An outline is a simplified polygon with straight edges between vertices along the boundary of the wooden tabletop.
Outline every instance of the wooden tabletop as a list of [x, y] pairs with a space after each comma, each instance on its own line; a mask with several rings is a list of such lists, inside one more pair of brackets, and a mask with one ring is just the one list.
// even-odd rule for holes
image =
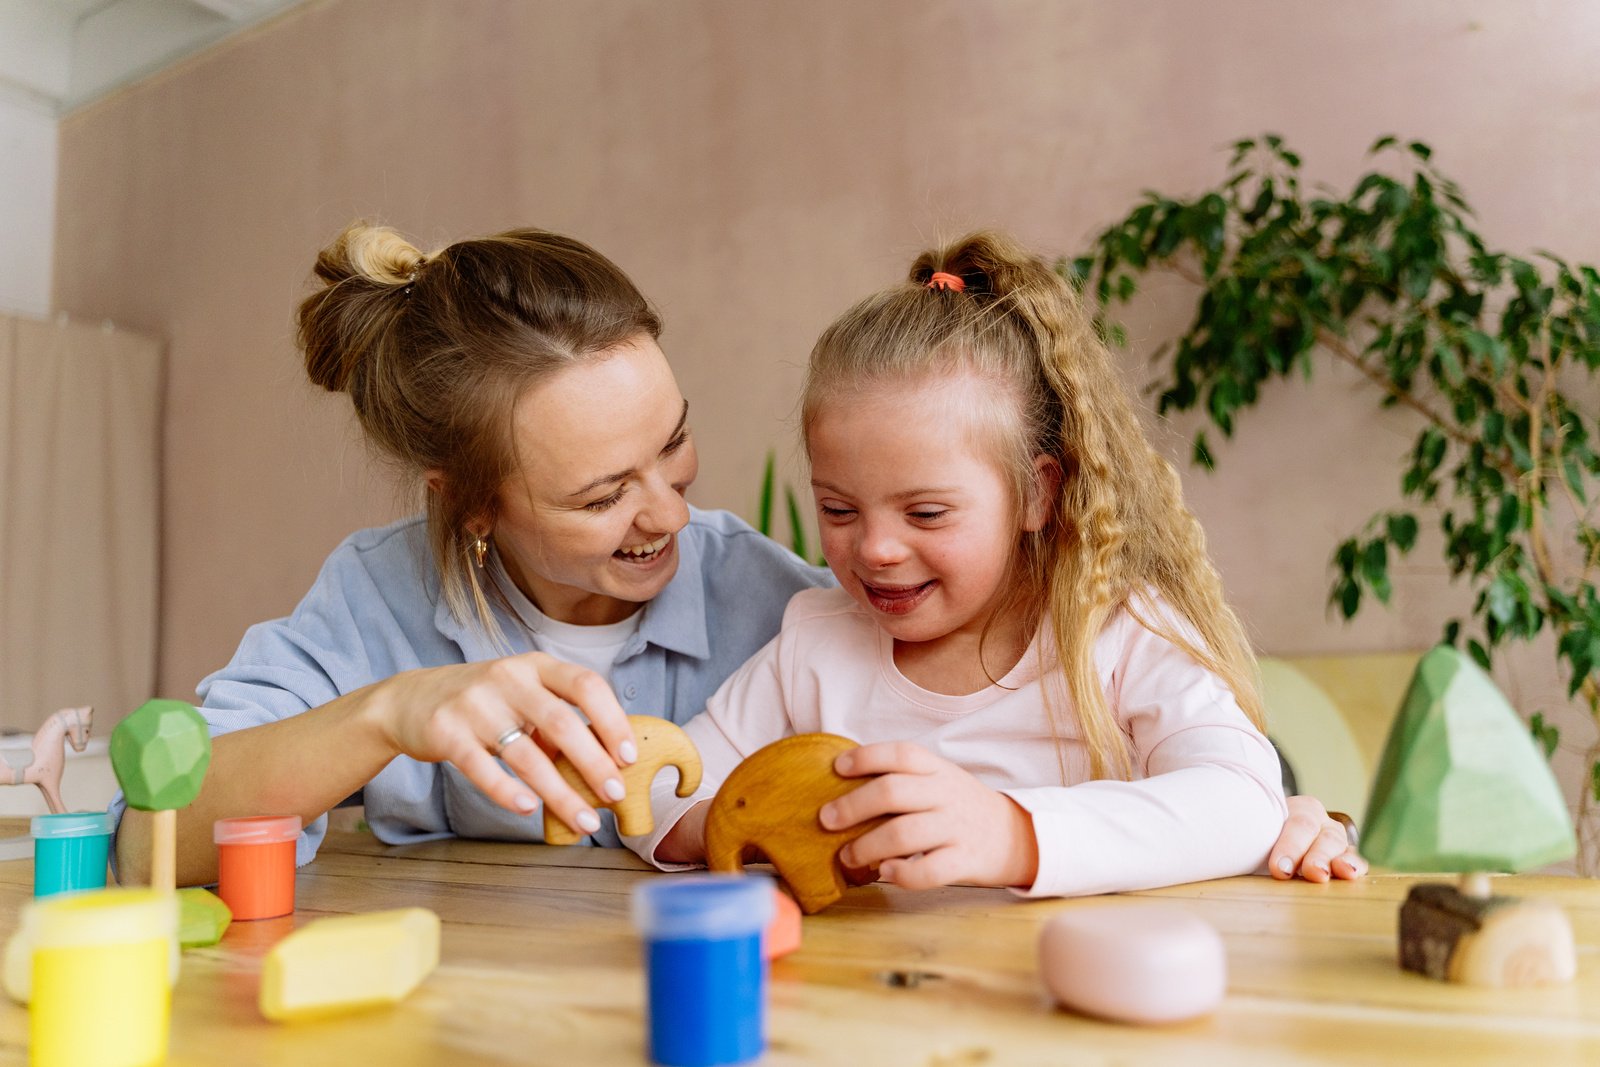
[[[1051, 1008], [1036, 974], [1036, 942], [1041, 923], [1061, 909], [1095, 905], [1096, 901], [1020, 901], [1003, 891], [960, 887], [916, 894], [878, 885], [852, 890], [840, 904], [805, 920], [803, 947], [771, 969], [768, 1064], [843, 1064], [948, 1067], [1080, 1064], [1496, 1063], [1592, 1064], [1600, 1061], [1600, 881], [1530, 876], [1497, 880], [1497, 889], [1550, 898], [1566, 908], [1579, 942], [1578, 980], [1563, 988], [1498, 992], [1440, 984], [1397, 970], [1395, 917], [1411, 877], [1375, 875], [1362, 882], [1321, 885], [1240, 877], [1125, 896], [1134, 907], [1156, 900], [1178, 901], [1221, 931], [1228, 950], [1229, 993], [1216, 1015], [1183, 1025], [1148, 1030], [1093, 1021]], [[640, 879], [659, 877], [625, 851], [461, 841], [387, 848], [365, 834], [335, 833], [298, 877], [298, 912], [284, 919], [234, 924], [218, 947], [186, 951], [175, 996], [171, 1064], [598, 1065], [645, 1063], [640, 947], [628, 920], [629, 891]], [[412, 905], [432, 908], [444, 921], [441, 966], [413, 996], [395, 1009], [284, 1027], [264, 1022], [255, 1006], [261, 955], [292, 928], [319, 917]], [[0, 934], [8, 936], [31, 889], [30, 862], [0, 863]], [[26, 1010], [0, 999], [0, 1065], [26, 1061]]]

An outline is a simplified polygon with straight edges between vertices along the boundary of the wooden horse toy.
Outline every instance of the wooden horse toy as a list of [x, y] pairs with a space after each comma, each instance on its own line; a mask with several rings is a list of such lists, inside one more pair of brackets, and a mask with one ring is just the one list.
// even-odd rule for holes
[[39, 788], [51, 813], [63, 813], [67, 810], [59, 793], [65, 758], [65, 743], [70, 743], [75, 751], [83, 752], [91, 731], [92, 707], [61, 708], [48, 718], [35, 734], [32, 742], [30, 761], [20, 766], [0, 762], [0, 784], [18, 785], [33, 784]]

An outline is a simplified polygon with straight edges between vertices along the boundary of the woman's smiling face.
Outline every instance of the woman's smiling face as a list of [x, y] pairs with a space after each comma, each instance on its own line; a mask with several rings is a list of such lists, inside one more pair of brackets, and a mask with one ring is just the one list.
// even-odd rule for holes
[[684, 493], [697, 475], [697, 457], [687, 424], [687, 405], [656, 341], [642, 335], [567, 368], [523, 394], [514, 408], [514, 433], [520, 468], [500, 489], [492, 538], [511, 579], [546, 614], [563, 622], [594, 625], [620, 621], [662, 591], [677, 571], [677, 534], [689, 521]]

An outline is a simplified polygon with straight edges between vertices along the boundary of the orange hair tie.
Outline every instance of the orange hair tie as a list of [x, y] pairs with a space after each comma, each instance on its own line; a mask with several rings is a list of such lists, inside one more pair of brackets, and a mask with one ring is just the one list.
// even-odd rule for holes
[[931, 274], [926, 287], [933, 289], [961, 292], [965, 290], [966, 284], [962, 278], [956, 275], [942, 271], [938, 271]]

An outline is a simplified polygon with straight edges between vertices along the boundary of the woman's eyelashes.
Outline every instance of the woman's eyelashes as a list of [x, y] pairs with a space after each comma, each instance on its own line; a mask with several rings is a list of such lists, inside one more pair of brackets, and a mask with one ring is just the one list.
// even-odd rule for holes
[[619, 502], [626, 493], [627, 487], [625, 483], [615, 491], [606, 497], [586, 503], [582, 506], [586, 511], [599, 512], [607, 510]]
[[[605, 511], [621, 501], [627, 490], [627, 483], [623, 483], [611, 494], [603, 498], [580, 505], [584, 510], [595, 512]], [[661, 456], [666, 457], [678, 452], [690, 440], [690, 432], [686, 426], [661, 450]], [[674, 483], [674, 488], [681, 493], [687, 489], [689, 482]]]

